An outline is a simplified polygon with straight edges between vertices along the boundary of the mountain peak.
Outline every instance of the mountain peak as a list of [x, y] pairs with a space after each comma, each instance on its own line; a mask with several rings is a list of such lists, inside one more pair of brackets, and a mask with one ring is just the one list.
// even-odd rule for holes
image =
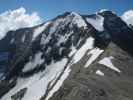
[[[86, 28], [87, 26], [82, 16], [79, 14], [75, 12], [65, 12], [65, 13], [56, 17], [53, 21], [57, 22], [55, 21], [62, 23], [63, 24], [64, 22], [64, 26], [66, 24], [70, 24], [70, 22], [72, 27], [72, 24], [75, 25], [80, 28], [82, 27]], [[58, 22], [58, 24], [59, 24], [59, 23]]]
[[102, 9], [97, 13], [108, 13], [117, 14], [115, 12], [108, 9]]
[[0, 42], [0, 47], [1, 52], [0, 57], [3, 61], [8, 62], [0, 68], [0, 77], [2, 81], [0, 81], [0, 94], [1, 100], [60, 100], [89, 100], [99, 100], [99, 98], [102, 100], [121, 100], [122, 96], [124, 99], [133, 100], [126, 98], [132, 96], [132, 88], [129, 87], [129, 83], [133, 84], [132, 78], [133, 72], [133, 59], [130, 54], [133, 54], [132, 42], [133, 44], [133, 31], [119, 17], [110, 11], [104, 10], [96, 14], [90, 15], [81, 15], [77, 13], [73, 12], [67, 12], [63, 14], [58, 16], [54, 19], [38, 26], [29, 28], [21, 29], [8, 33]]

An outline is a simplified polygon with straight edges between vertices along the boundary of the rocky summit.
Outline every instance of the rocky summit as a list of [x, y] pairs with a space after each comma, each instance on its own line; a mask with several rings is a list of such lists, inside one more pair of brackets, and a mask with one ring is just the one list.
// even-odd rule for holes
[[73, 12], [67, 12], [51, 20], [36, 26], [29, 28], [25, 28], [19, 29], [15, 31], [9, 31], [4, 38], [0, 40], [0, 81], [0, 100], [133, 100], [133, 44], [133, 30], [132, 25], [127, 24], [121, 17], [117, 16], [114, 12], [105, 10], [107, 11], [101, 11], [91, 15], [81, 15], [77, 13]]

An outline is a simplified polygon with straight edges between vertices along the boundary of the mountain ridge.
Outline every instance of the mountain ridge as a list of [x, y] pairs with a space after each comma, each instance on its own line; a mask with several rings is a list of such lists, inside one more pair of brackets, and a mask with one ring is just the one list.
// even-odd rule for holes
[[[90, 15], [81, 15], [77, 13], [73, 12], [68, 12], [58, 16], [50, 21], [31, 28], [25, 28], [14, 31], [8, 32], [6, 36], [0, 41], [0, 51], [9, 53], [8, 58], [8, 65], [3, 73], [2, 71], [2, 78], [0, 85], [0, 95], [2, 100], [41, 100], [79, 100], [89, 100], [85, 97], [87, 97], [91, 100], [126, 100], [132, 100], [131, 92], [133, 91], [128, 85], [132, 87], [130, 84], [132, 84], [132, 68], [133, 60], [132, 62], [133, 49], [131, 44], [133, 40], [133, 30], [119, 17], [111, 11], [103, 11], [96, 14]], [[130, 91], [126, 93], [126, 89]], [[89, 96], [88, 91], [91, 91]], [[102, 86], [105, 85], [107, 89]], [[122, 85], [119, 87], [120, 82]], [[129, 81], [126, 79], [130, 79]], [[83, 95], [85, 92], [85, 96]]]

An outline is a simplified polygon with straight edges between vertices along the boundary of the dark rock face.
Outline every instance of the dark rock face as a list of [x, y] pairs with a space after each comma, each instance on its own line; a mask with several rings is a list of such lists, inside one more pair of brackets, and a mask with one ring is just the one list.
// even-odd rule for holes
[[109, 11], [107, 11], [100, 14], [105, 18], [104, 24], [104, 27], [106, 30], [111, 36], [113, 42], [114, 42], [123, 49], [132, 55], [133, 55], [133, 46], [132, 48], [131, 44], [133, 40], [133, 30], [126, 25], [126, 23], [124, 23], [120, 17], [117, 17], [117, 15], [113, 14]]
[[[73, 56], [69, 56], [74, 46], [77, 51], [83, 47], [89, 37], [94, 37], [94, 43], [93, 48], [99, 48], [105, 51], [100, 56], [85, 69], [84, 66], [90, 57], [86, 52], [83, 58], [78, 62], [71, 65], [71, 70], [70, 74], [61, 87], [56, 93], [54, 93], [50, 100], [132, 100], [133, 98], [132, 94], [133, 92], [133, 58], [132, 59], [133, 53], [133, 45], [132, 47], [133, 39], [133, 30], [115, 14], [110, 11], [106, 11], [98, 13], [98, 15], [103, 17], [104, 19], [103, 25], [104, 29], [103, 31], [99, 31], [89, 23], [87, 22], [86, 18], [96, 18], [97, 16], [96, 14], [90, 15], [81, 15], [74, 13], [68, 12], [64, 14], [59, 16], [47, 23], [44, 23], [35, 27], [22, 29], [17, 30], [8, 32], [6, 36], [0, 42], [0, 54], [4, 52], [8, 52], [7, 64], [2, 72], [4, 76], [0, 83], [0, 97], [1, 97], [17, 85], [17, 79], [21, 78], [24, 79], [31, 77], [36, 74], [43, 72], [52, 64], [60, 61], [64, 58], [68, 58], [68, 66], [73, 60]], [[105, 58], [111, 56], [115, 58], [111, 62], [121, 71], [120, 73], [116, 71], [106, 67], [105, 65], [99, 64], [99, 61]], [[11, 97], [12, 100], [20, 100], [24, 97], [28, 90], [28, 87], [26, 87], [21, 89], [15, 93]], [[44, 26], [46, 25], [44, 29], [38, 34], [34, 39], [35, 30]], [[39, 99], [45, 100], [50, 89], [47, 86], [47, 92]], [[96, 75], [97, 70], [101, 70], [105, 75]], [[25, 65], [30, 63], [35, 62], [38, 64], [32, 64], [30, 69]], [[41, 53], [41, 57], [36, 60], [36, 55]], [[62, 74], [60, 74], [57, 81], [59, 80]], [[40, 59], [43, 59], [43, 62], [40, 63]], [[66, 69], [67, 65], [63, 68]], [[2, 67], [0, 70], [3, 70]]]

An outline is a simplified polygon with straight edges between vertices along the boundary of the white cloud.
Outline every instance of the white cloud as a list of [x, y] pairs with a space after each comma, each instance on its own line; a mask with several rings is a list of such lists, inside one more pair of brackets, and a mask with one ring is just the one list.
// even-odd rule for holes
[[26, 13], [26, 9], [22, 7], [21, 8], [14, 10], [10, 10], [0, 14], [0, 39], [2, 39], [6, 34], [9, 30], [15, 30], [21, 28], [27, 27], [31, 27], [36, 25], [40, 23], [42, 22], [40, 21], [42, 21], [40, 17], [39, 17], [37, 12], [34, 12], [31, 14]]
[[129, 24], [133, 25], [133, 10], [130, 10], [126, 12], [122, 15], [121, 19], [122, 18], [129, 26]]

